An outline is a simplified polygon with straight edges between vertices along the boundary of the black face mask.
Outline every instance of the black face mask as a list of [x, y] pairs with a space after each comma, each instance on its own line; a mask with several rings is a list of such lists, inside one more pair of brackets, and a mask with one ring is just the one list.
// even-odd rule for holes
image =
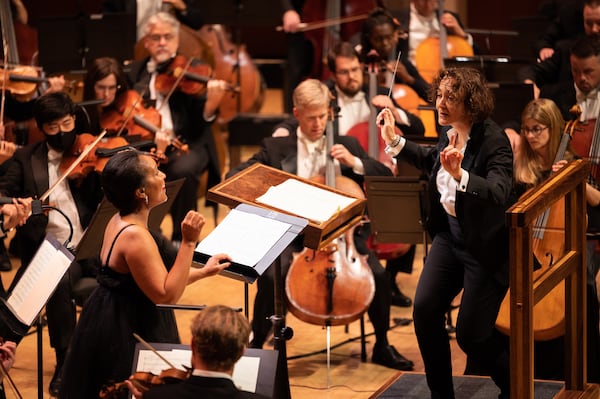
[[76, 138], [76, 134], [75, 129], [68, 132], [61, 132], [55, 135], [51, 135], [45, 134], [47, 142], [51, 147], [57, 151], [64, 151], [68, 150], [72, 147], [74, 143]]

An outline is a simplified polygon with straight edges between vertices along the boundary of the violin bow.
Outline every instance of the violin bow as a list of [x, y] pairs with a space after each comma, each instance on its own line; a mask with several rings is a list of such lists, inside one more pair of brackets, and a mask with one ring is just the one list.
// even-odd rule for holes
[[163, 356], [151, 345], [140, 336], [136, 333], [133, 333], [134, 338], [149, 350], [151, 351], [169, 366], [169, 367], [173, 369], [177, 369], [172, 363]]
[[[297, 32], [304, 32], [317, 29], [331, 27], [329, 26], [340, 24], [347, 23], [360, 20], [367, 19], [369, 15], [367, 14], [359, 14], [361, 15], [350, 16], [337, 18], [333, 18], [309, 23], [301, 23], [299, 24]], [[276, 27], [276, 31], [283, 31], [284, 27], [280, 25]]]
[[97, 137], [94, 141], [87, 145], [78, 157], [78, 158], [73, 161], [69, 167], [54, 183], [39, 199], [43, 202], [48, 198], [51, 193], [55, 190], [58, 185], [62, 183], [81, 161], [91, 152], [107, 133], [105, 128]]
[[[163, 108], [166, 103], [168, 103], [171, 96], [172, 95], [183, 78], [185, 74], [186, 73], [180, 73], [176, 78], [175, 82], [167, 94], [165, 95], [163, 100], [161, 104], [157, 109], [159, 111]], [[187, 71], [194, 59], [193, 57], [190, 57], [185, 66], [183, 69], [183, 72]]]
[[[2, 38], [3, 50], [3, 61], [4, 59], [3, 78], [1, 91], [0, 110], [0, 125], [4, 124], [5, 99], [6, 97], [6, 84], [8, 77], [8, 71], [7, 67], [8, 63], [8, 44], [6, 38], [5, 32], [4, 25], [2, 27], [2, 32], [3, 40]], [[2, 133], [0, 139], [4, 139], [4, 133]]]

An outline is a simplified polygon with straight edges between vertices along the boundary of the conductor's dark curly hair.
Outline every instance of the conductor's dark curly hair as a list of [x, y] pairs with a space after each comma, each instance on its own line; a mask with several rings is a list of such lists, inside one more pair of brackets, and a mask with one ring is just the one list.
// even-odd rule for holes
[[465, 109], [472, 123], [482, 122], [492, 114], [495, 102], [493, 94], [487, 85], [484, 77], [478, 70], [471, 68], [460, 67], [462, 68], [454, 68], [442, 69], [438, 74], [432, 83], [429, 94], [430, 100], [435, 103], [440, 84], [444, 79], [450, 82], [452, 91], [457, 98], [464, 103]]

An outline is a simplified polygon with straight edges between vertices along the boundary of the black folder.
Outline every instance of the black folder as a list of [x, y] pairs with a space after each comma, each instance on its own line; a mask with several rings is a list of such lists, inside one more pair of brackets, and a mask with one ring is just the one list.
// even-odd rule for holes
[[[281, 253], [308, 224], [308, 220], [267, 209], [247, 204], [240, 204], [234, 209], [238, 211], [250, 213], [258, 215], [262, 217], [277, 220], [291, 225], [288, 229], [279, 239], [263, 256], [257, 264], [253, 265], [246, 265], [234, 262], [222, 272], [223, 275], [252, 284], [271, 264]], [[205, 264], [211, 255], [202, 253], [196, 249], [193, 259], [195, 263]], [[224, 244], [232, 248], [244, 244], [237, 242], [224, 242]], [[229, 253], [225, 249], [224, 253]]]

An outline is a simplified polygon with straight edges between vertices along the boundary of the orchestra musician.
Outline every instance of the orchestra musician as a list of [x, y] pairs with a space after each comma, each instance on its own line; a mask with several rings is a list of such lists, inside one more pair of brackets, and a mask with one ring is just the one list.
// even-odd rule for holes
[[[247, 161], [228, 173], [228, 178], [252, 164], [259, 163], [307, 178], [317, 175], [323, 175], [327, 155], [333, 156], [343, 176], [348, 177], [358, 183], [362, 187], [365, 175], [391, 175], [391, 170], [378, 161], [370, 157], [354, 137], [337, 135], [330, 154], [326, 154], [324, 133], [329, 114], [330, 104], [330, 91], [326, 85], [315, 79], [306, 79], [294, 91], [294, 115], [298, 121], [298, 127], [285, 137], [271, 137], [264, 139], [261, 149]], [[374, 363], [401, 370], [412, 370], [413, 362], [400, 354], [388, 341], [387, 334], [390, 322], [390, 290], [389, 279], [378, 259], [366, 246], [367, 234], [359, 228], [355, 230], [354, 240], [359, 252], [368, 255], [367, 262], [374, 275], [375, 281], [375, 295], [369, 307], [368, 312], [376, 337], [372, 359]], [[254, 305], [254, 311], [252, 323], [253, 339], [250, 346], [254, 348], [261, 348], [268, 337], [271, 326], [269, 319], [274, 313], [274, 280], [272, 266], [258, 280], [258, 287]], [[286, 276], [292, 261], [292, 253], [302, 251], [302, 240], [297, 238], [276, 261], [280, 262], [283, 278]]]
[[[363, 73], [357, 52], [348, 42], [340, 42], [334, 46], [328, 57], [328, 66], [331, 73], [331, 79], [325, 82], [334, 97], [334, 106], [339, 107], [339, 116], [336, 121], [338, 134], [345, 135], [354, 127], [369, 120], [372, 116], [369, 105], [371, 102], [378, 109], [388, 108], [393, 110], [396, 127], [404, 134], [415, 136], [422, 136], [424, 132], [423, 122], [418, 117], [403, 109], [391, 98], [387, 96], [388, 92], [384, 87], [378, 87], [376, 96], [370, 99], [368, 86], [364, 81]], [[392, 305], [406, 307], [412, 305], [412, 300], [401, 292], [396, 283], [396, 275], [399, 269], [411, 270], [414, 256], [414, 247], [404, 256], [387, 260], [386, 271], [389, 275], [392, 291]], [[298, 129], [298, 118], [291, 118], [276, 127], [273, 136], [289, 136]], [[366, 123], [362, 134], [368, 134]]]
[[181, 238], [180, 224], [189, 209], [197, 210], [197, 194], [200, 176], [204, 171], [208, 171], [207, 189], [220, 181], [221, 175], [217, 151], [211, 127], [217, 116], [219, 103], [225, 94], [227, 85], [224, 81], [211, 79], [206, 84], [206, 94], [188, 94], [178, 89], [174, 90], [171, 96], [167, 99], [166, 94], [158, 91], [155, 86], [155, 82], [161, 73], [165, 73], [176, 54], [179, 44], [178, 30], [180, 24], [171, 14], [159, 12], [148, 19], [144, 32], [144, 45], [150, 54], [148, 58], [133, 63], [127, 76], [130, 86], [143, 95], [145, 100], [154, 100], [155, 106], [161, 114], [162, 128], [172, 134], [172, 138], [180, 138], [190, 146], [188, 154], [172, 153], [168, 154], [168, 161], [160, 167], [166, 173], [168, 181], [185, 178], [184, 183], [171, 208], [171, 214], [173, 221], [172, 241], [179, 242]]
[[406, 27], [408, 36], [400, 41], [401, 45], [400, 50], [403, 54], [407, 54], [409, 60], [416, 66], [415, 55], [420, 44], [427, 38], [439, 36], [440, 30], [440, 19], [443, 26], [447, 31], [448, 35], [452, 35], [467, 41], [472, 48], [474, 44], [472, 36], [464, 31], [464, 27], [458, 15], [448, 10], [438, 10], [439, 0], [411, 0], [409, 9], [404, 9], [395, 15], [397, 18], [401, 27]]
[[[560, 161], [554, 163], [559, 147], [565, 124], [559, 109], [552, 100], [541, 98], [527, 104], [522, 114], [521, 143], [514, 162], [514, 189], [517, 199], [527, 190], [540, 184], [553, 172], [557, 171], [573, 158], [573, 151], [567, 150]], [[588, 382], [598, 382], [600, 375], [600, 350], [599, 309], [595, 277], [592, 270], [588, 267], [587, 304], [587, 372]], [[551, 380], [564, 380], [564, 336], [548, 341], [536, 341], [535, 360], [535, 378]], [[600, 205], [600, 191], [588, 183], [586, 187], [586, 196], [589, 203], [596, 206]], [[535, 317], [545, 317], [542, 313]]]
[[213, 255], [202, 268], [191, 268], [193, 254], [205, 222], [204, 216], [194, 211], [189, 211], [181, 224], [182, 242], [177, 250], [160, 234], [150, 231], [147, 224], [150, 210], [166, 201], [165, 174], [159, 170], [157, 162], [152, 155], [128, 148], [110, 157], [102, 173], [102, 188], [107, 198], [118, 210], [106, 226], [99, 256], [101, 264], [98, 274], [98, 286], [85, 303], [65, 361], [58, 398], [88, 398], [97, 397], [103, 385], [125, 380], [130, 375], [136, 341], [132, 333], [136, 333], [148, 342], [179, 343], [179, 337], [173, 309], [158, 309], [155, 304], [174, 304], [179, 300], [186, 286], [200, 279], [217, 274], [230, 264], [227, 254]]
[[508, 232], [505, 225], [505, 211], [510, 206], [513, 170], [513, 156], [509, 140], [500, 127], [489, 118], [494, 106], [493, 96], [480, 72], [470, 68], [452, 68], [442, 70], [432, 84], [439, 122], [445, 128], [436, 147], [426, 148], [397, 135], [393, 128], [393, 117], [390, 110], [384, 109], [378, 117], [378, 126], [382, 121], [381, 134], [388, 146], [386, 150], [400, 160], [407, 161], [430, 176], [428, 189], [430, 216], [426, 227], [433, 240], [418, 283], [414, 301], [414, 313], [415, 331], [424, 363], [427, 382], [433, 398], [454, 398], [449, 337], [445, 326], [446, 314], [454, 298], [462, 291], [462, 298], [456, 328], [456, 339], [463, 352], [485, 366], [501, 392], [499, 398], [508, 398], [510, 394], [509, 355], [500, 341], [494, 326], [500, 305], [508, 289]]
[[197, 314], [192, 321], [191, 328], [192, 373], [190, 377], [178, 383], [153, 386], [146, 393], [136, 389], [132, 383], [128, 381], [128, 387], [136, 399], [168, 398], [191, 399], [200, 397], [208, 399], [225, 397], [235, 399], [266, 398], [259, 394], [243, 391], [237, 388], [231, 380], [235, 363], [241, 358], [248, 343], [250, 328], [249, 324], [245, 317], [237, 311], [222, 305], [214, 305], [204, 309]]
[[[540, 62], [526, 66], [519, 70], [519, 78], [526, 83], [534, 84], [534, 91], [538, 97], [552, 98], [563, 112], [563, 116], [567, 121], [570, 117], [568, 111], [573, 102], [568, 103], [568, 105], [563, 106], [564, 101], [558, 101], [564, 83], [571, 81], [571, 66], [570, 59], [571, 49], [577, 39], [567, 39], [557, 43], [551, 56]], [[600, 36], [600, 0], [584, 0], [582, 11], [583, 24], [582, 29], [586, 36]]]
[[[45, 140], [30, 144], [17, 150], [0, 182], [0, 192], [2, 196], [40, 198], [60, 177], [59, 169], [64, 153], [69, 151], [79, 133], [76, 129], [76, 107], [68, 95], [62, 92], [41, 95], [34, 103], [33, 114], [39, 128], [45, 136]], [[68, 220], [55, 210], [45, 214], [32, 215], [23, 226], [19, 227], [14, 238], [20, 255], [21, 265], [11, 285], [11, 290], [23, 273], [45, 236], [46, 232], [53, 234], [61, 243], [66, 243], [72, 231], [72, 238], [68, 245], [75, 247], [79, 241], [102, 197], [98, 175], [92, 172], [77, 183], [68, 179], [63, 180], [50, 195], [48, 199], [52, 205], [64, 213]], [[56, 394], [58, 389], [60, 370], [64, 360], [68, 345], [76, 323], [76, 311], [74, 301], [73, 285], [84, 275], [95, 276], [96, 262], [91, 260], [74, 262], [61, 280], [46, 306], [46, 314], [51, 345], [56, 351], [56, 367], [50, 386], [51, 393]]]
[[[375, 50], [385, 68], [385, 86], [389, 87], [392, 83], [402, 83], [407, 85], [413, 89], [418, 95], [422, 99], [428, 102], [429, 84], [425, 81], [416, 68], [409, 60], [406, 48], [406, 40], [401, 39], [402, 34], [399, 22], [385, 9], [379, 8], [371, 12], [365, 22], [361, 33], [360, 54], [362, 62], [368, 62], [371, 50]], [[391, 81], [394, 70], [396, 70], [395, 81]], [[396, 65], [396, 61], [400, 51], [400, 62]]]
[[171, 8], [175, 16], [179, 21], [195, 30], [199, 29], [203, 25], [202, 12], [196, 1], [190, 0], [150, 0], [146, 1], [142, 0], [102, 0], [102, 13], [130, 13], [136, 15], [137, 36], [138, 40], [142, 39], [145, 33], [143, 29], [149, 17], [166, 8]]

